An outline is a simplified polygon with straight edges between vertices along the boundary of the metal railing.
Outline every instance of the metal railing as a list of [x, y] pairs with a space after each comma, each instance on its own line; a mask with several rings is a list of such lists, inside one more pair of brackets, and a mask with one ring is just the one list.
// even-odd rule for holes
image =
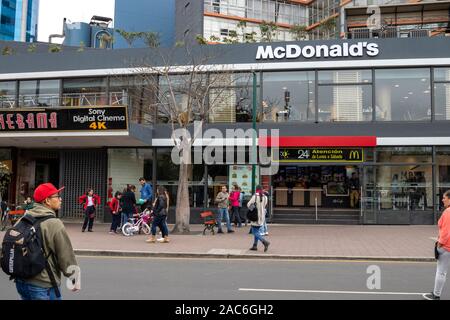
[[[20, 95], [18, 99], [18, 107], [23, 108], [40, 108], [44, 107], [53, 108], [57, 108], [63, 106], [97, 106], [106, 105], [121, 106], [128, 105], [129, 100], [126, 92], [111, 92], [109, 95], [109, 100], [106, 93], [100, 92], [95, 93], [79, 93], [63, 94], [61, 97], [57, 94], [27, 95]], [[12, 95], [4, 96], [0, 96], [0, 108], [16, 108], [16, 97]]]
[[[366, 7], [370, 5], [377, 5], [381, 6], [385, 5], [406, 4], [414, 4], [416, 3], [411, 3], [411, 0], [354, 0], [352, 1], [345, 6], [348, 7]], [[421, 0], [419, 4], [425, 3], [442, 2], [447, 0]]]
[[436, 36], [449, 36], [450, 34], [445, 32], [445, 28], [423, 28], [419, 29], [415, 28], [407, 29], [391, 26], [379, 29], [359, 28], [352, 29], [345, 33], [345, 39], [358, 39], [381, 38], [416, 38]]

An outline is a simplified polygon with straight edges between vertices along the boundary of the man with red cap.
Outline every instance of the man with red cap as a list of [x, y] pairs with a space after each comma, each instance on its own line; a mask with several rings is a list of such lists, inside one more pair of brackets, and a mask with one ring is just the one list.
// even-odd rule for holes
[[[49, 265], [59, 289], [61, 282], [61, 272], [67, 277], [71, 277], [74, 281], [74, 271], [79, 269], [71, 243], [63, 224], [56, 216], [55, 212], [61, 208], [62, 200], [60, 192], [64, 187], [57, 189], [52, 183], [45, 183], [40, 185], [35, 189], [33, 197], [36, 205], [26, 213], [36, 218], [51, 216], [56, 217], [41, 222], [40, 227], [44, 253], [48, 260]], [[35, 277], [28, 279], [16, 279], [16, 287], [19, 294], [23, 300], [59, 300], [61, 298], [52, 284], [51, 278], [45, 269]], [[71, 291], [78, 291], [77, 285]]]

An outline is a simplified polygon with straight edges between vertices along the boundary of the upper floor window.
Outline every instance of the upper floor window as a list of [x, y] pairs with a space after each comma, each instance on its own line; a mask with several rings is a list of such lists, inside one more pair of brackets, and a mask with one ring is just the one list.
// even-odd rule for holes
[[376, 105], [376, 121], [431, 121], [431, 115], [430, 73], [430, 68], [417, 68], [413, 69], [380, 69], [375, 71]]

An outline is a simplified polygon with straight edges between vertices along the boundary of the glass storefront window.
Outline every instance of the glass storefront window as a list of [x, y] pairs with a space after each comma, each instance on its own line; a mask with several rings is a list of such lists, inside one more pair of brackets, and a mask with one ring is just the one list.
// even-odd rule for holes
[[143, 77], [111, 77], [110, 82], [109, 98], [111, 106], [128, 106], [131, 117], [131, 121], [139, 123], [153, 123], [154, 119], [156, 98], [154, 91], [157, 88], [155, 83], [148, 83], [151, 81], [158, 81], [150, 76], [146, 77], [142, 76]]
[[435, 68], [434, 71], [434, 80], [437, 81], [450, 81], [450, 68]]
[[318, 119], [323, 122], [336, 121], [372, 121], [372, 89], [371, 85], [338, 85], [330, 86], [319, 86], [319, 100]]
[[265, 122], [298, 121], [315, 121], [315, 76], [314, 72], [271, 72], [263, 74], [263, 89], [262, 112], [262, 120]]
[[430, 75], [430, 69], [426, 68], [416, 69], [380, 69], [375, 71], [376, 105], [376, 119], [379, 121], [431, 121], [431, 115]]
[[67, 106], [89, 106], [108, 105], [108, 98], [106, 94], [107, 82], [107, 78], [77, 78], [73, 79], [63, 79], [63, 100], [62, 105]]
[[435, 88], [434, 92], [435, 104], [435, 112], [434, 119], [439, 121], [440, 120], [450, 120], [450, 82], [448, 83], [435, 83], [434, 88]]
[[137, 189], [136, 194], [136, 199], [140, 198], [140, 192], [141, 187], [139, 183], [139, 178], [143, 177], [150, 182], [152, 181], [153, 151], [152, 149], [121, 148], [119, 149], [108, 149], [108, 198], [113, 197], [116, 191], [122, 192], [126, 187], [129, 184], [135, 185]]
[[163, 76], [159, 78], [159, 91], [157, 119], [159, 123], [165, 123], [178, 122], [180, 118], [187, 109], [189, 103], [192, 110], [188, 120], [190, 122], [197, 120], [202, 120], [202, 118], [206, 112], [205, 110], [206, 106], [205, 101], [206, 91], [208, 87], [208, 75], [195, 73], [192, 78], [187, 74], [169, 76], [169, 79]]
[[356, 84], [361, 83], [372, 83], [372, 70], [335, 70], [333, 71], [318, 71], [318, 84], [335, 84], [352, 83]]
[[214, 123], [252, 122], [253, 94], [253, 75], [246, 73], [238, 73], [236, 74], [216, 74], [210, 76], [210, 82], [211, 88], [209, 94], [209, 106], [210, 110], [209, 115], [209, 122]]
[[54, 107], [59, 105], [60, 84], [60, 80], [30, 80], [28, 81], [20, 81], [19, 86], [19, 105], [22, 107], [31, 107], [42, 106], [46, 107], [50, 106]]
[[412, 164], [407, 166], [381, 166], [376, 168], [376, 191], [378, 194], [378, 210], [405, 210], [409, 211], [426, 210], [431, 210], [433, 206], [432, 179], [432, 165]]
[[436, 176], [437, 186], [437, 192], [439, 196], [436, 200], [440, 208], [442, 209], [443, 205], [441, 200], [444, 192], [450, 189], [450, 147], [437, 147], [436, 150], [437, 169], [436, 172], [437, 178]]
[[432, 147], [387, 147], [385, 148], [378, 148], [376, 151], [377, 158], [377, 162], [394, 163], [432, 163]]
[[3, 81], [1, 82], [0, 83], [0, 108], [11, 108], [15, 107], [15, 102], [16, 96], [15, 98], [16, 90], [16, 82], [14, 81]]

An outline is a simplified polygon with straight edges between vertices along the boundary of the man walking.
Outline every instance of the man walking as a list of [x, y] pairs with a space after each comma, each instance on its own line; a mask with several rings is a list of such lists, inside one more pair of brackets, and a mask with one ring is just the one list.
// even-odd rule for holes
[[232, 229], [228, 210], [229, 202], [229, 193], [227, 192], [227, 188], [226, 186], [222, 186], [221, 190], [222, 191], [217, 194], [215, 201], [218, 206], [219, 211], [219, 215], [217, 220], [218, 228], [218, 233], [223, 233], [221, 223], [223, 215], [224, 216], [226, 220], [228, 233], [231, 233], [235, 231], [233, 230]]
[[[56, 218], [56, 211], [61, 208], [62, 200], [60, 192], [64, 187], [57, 189], [52, 183], [45, 183], [40, 185], [35, 189], [33, 197], [35, 202], [35, 206], [26, 213], [37, 219], [46, 218], [46, 220], [40, 223], [40, 228], [44, 253], [47, 258], [51, 275], [45, 269], [37, 275], [29, 279], [17, 279], [15, 280], [18, 293], [23, 300], [61, 300], [60, 292], [61, 273], [68, 277], [73, 277], [75, 270], [79, 269], [70, 240], [63, 224], [60, 220]], [[72, 292], [78, 290], [75, 286]]]
[[139, 183], [140, 183], [142, 187], [140, 191], [141, 197], [141, 199], [145, 201], [141, 206], [141, 211], [143, 211], [147, 208], [151, 206], [153, 197], [153, 188], [151, 183], [147, 182], [146, 181], [144, 177], [139, 178]]

